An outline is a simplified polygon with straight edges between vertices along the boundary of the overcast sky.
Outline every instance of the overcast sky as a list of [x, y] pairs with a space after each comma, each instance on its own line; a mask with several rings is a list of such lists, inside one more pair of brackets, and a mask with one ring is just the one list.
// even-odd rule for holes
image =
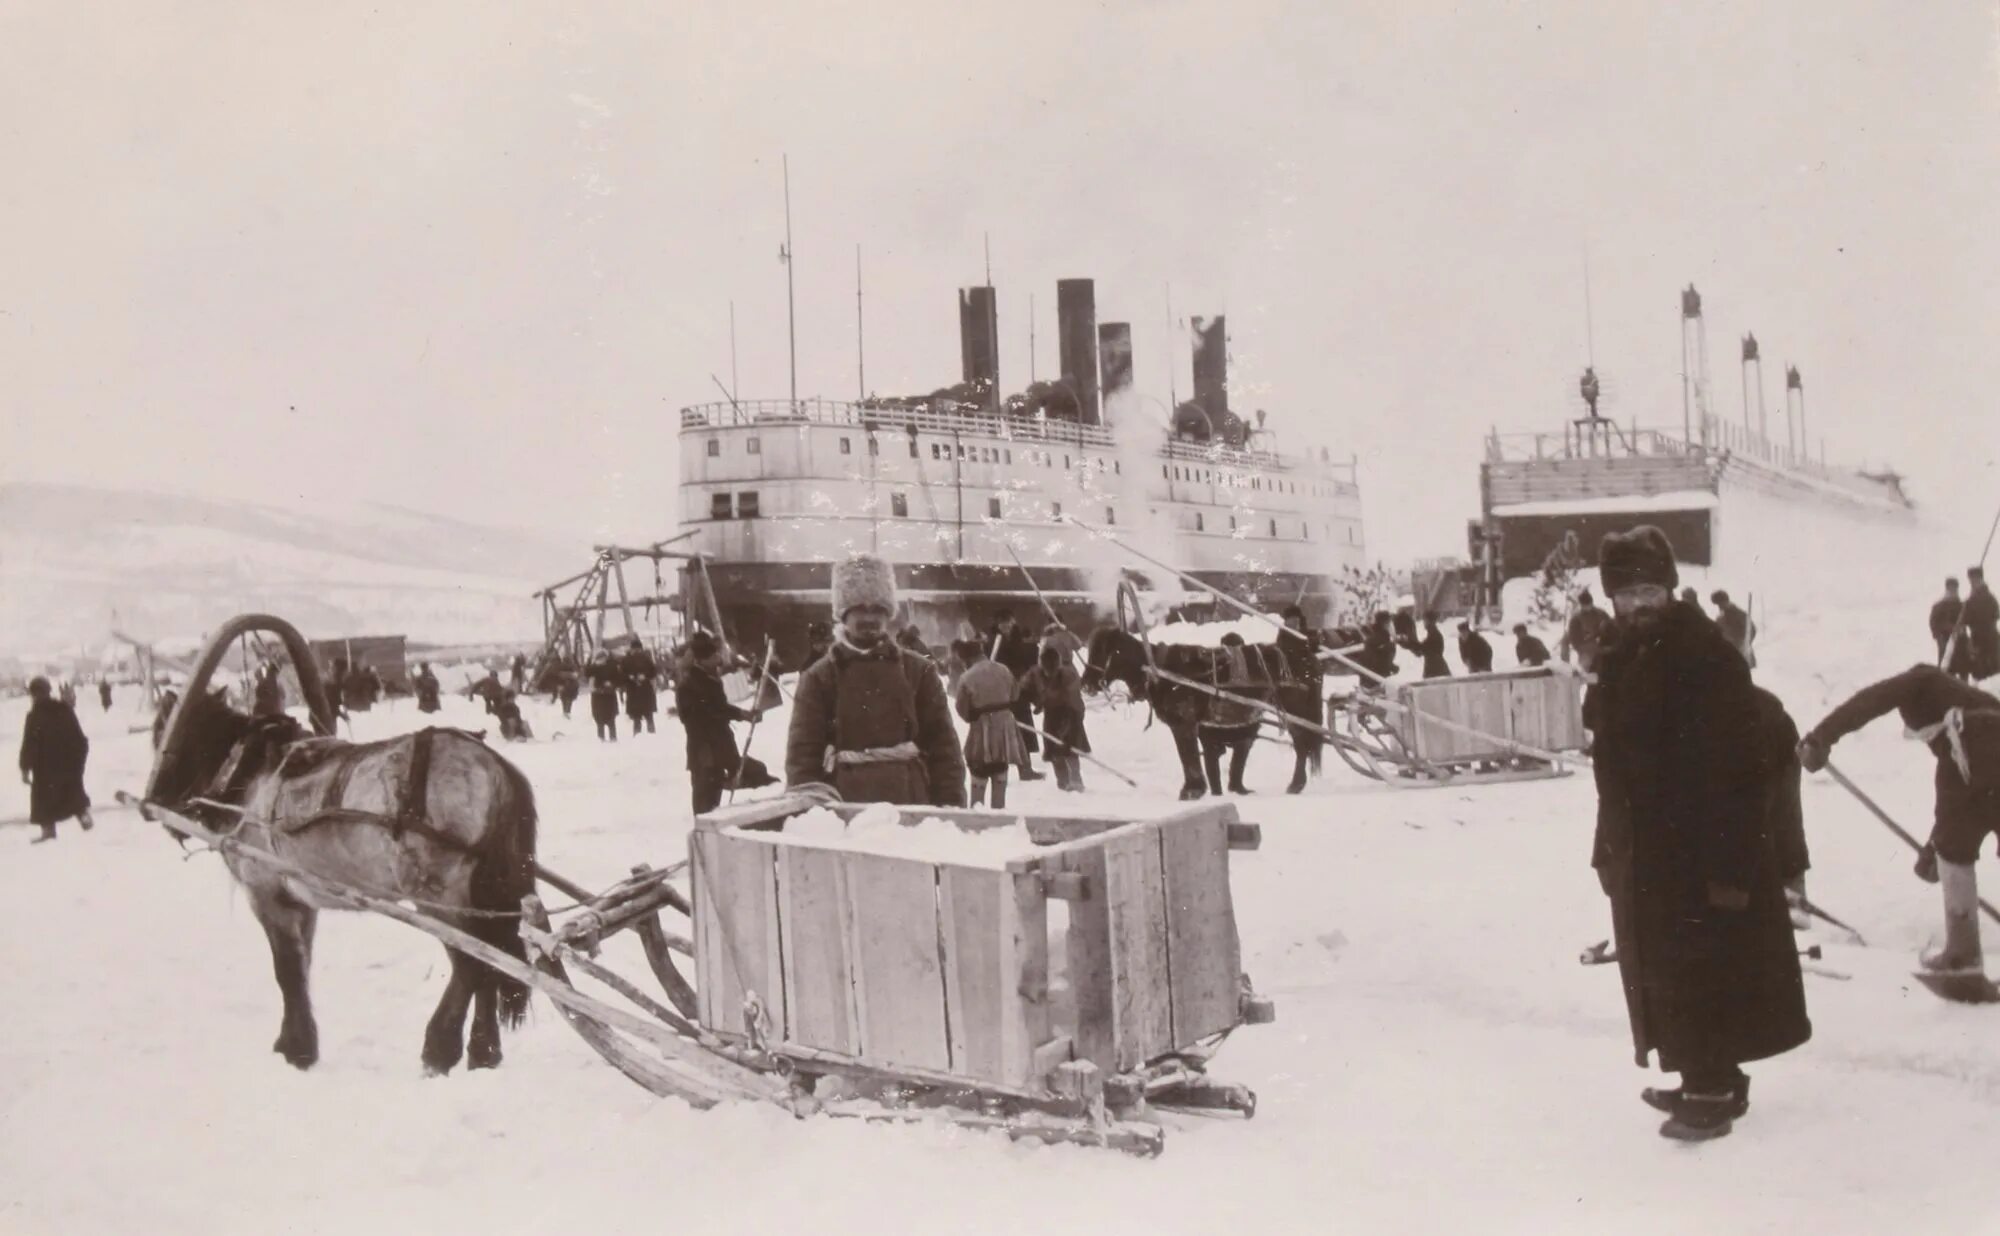
[[958, 378], [954, 289], [979, 281], [989, 233], [1008, 388], [1026, 382], [1030, 293], [1039, 311], [1038, 370], [1052, 369], [1055, 279], [1095, 276], [1100, 320], [1131, 320], [1141, 392], [1189, 391], [1186, 349], [1167, 312], [1229, 314], [1237, 406], [1265, 409], [1289, 441], [1360, 454], [1370, 548], [1389, 557], [1456, 552], [1476, 505], [1481, 434], [1560, 425], [1586, 354], [1584, 252], [1590, 255], [1596, 361], [1618, 419], [1680, 425], [1678, 288], [1702, 288], [1719, 410], [1740, 414], [1737, 337], [1758, 333], [1774, 415], [1787, 360], [1804, 371], [1810, 421], [1836, 459], [1897, 465], [1921, 500], [1971, 512], [2000, 501], [2000, 71], [2000, 31], [1991, 2], [1283, 4], [502, 3], [462, 0], [386, 5], [0, 1], [0, 422], [4, 477], [163, 486], [306, 504], [337, 493], [495, 521], [634, 536], [671, 531], [677, 409], [730, 380], [729, 302], [735, 300], [741, 395], [782, 398], [787, 384], [780, 154], [791, 159], [801, 394], [855, 394], [855, 245], [865, 266], [867, 385], [881, 393], [927, 390]]

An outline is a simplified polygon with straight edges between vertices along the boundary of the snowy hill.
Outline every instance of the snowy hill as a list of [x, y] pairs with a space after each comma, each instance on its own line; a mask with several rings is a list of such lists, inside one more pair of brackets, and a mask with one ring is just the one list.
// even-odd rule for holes
[[538, 610], [528, 590], [573, 571], [589, 554], [585, 543], [533, 532], [481, 526], [388, 506], [352, 505], [296, 510], [176, 495], [41, 484], [0, 485], [0, 653], [33, 655], [96, 647], [109, 638], [112, 626], [149, 640], [194, 637], [231, 614], [259, 608], [288, 618], [313, 637], [403, 632], [415, 640], [452, 642], [532, 637], [539, 632]]

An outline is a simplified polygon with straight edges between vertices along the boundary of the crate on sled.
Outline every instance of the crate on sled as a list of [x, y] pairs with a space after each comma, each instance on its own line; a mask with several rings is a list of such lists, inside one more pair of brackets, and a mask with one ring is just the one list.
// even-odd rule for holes
[[[1066, 1093], [1080, 1073], [1145, 1091], [1149, 1066], [1207, 1056], [1207, 1041], [1245, 1021], [1268, 1019], [1269, 1005], [1251, 996], [1244, 980], [1229, 881], [1229, 851], [1256, 846], [1257, 826], [1241, 823], [1232, 804], [1205, 805], [1139, 821], [972, 810], [902, 807], [905, 825], [940, 816], [968, 833], [1025, 821], [1032, 842], [1002, 868], [833, 848], [786, 836], [798, 799], [735, 806], [698, 818], [690, 838], [699, 1023], [724, 1041], [750, 1041], [754, 1009], [757, 1045], [810, 1071], [853, 1072], [1037, 1100]], [[833, 809], [850, 818], [862, 808], [841, 804]]]
[[[1425, 765], [1447, 769], [1474, 766], [1509, 768], [1522, 775], [1548, 775], [1553, 771], [1546, 761], [1522, 755], [1516, 748], [1481, 735], [1491, 735], [1550, 752], [1581, 751], [1587, 743], [1581, 710], [1582, 680], [1580, 676], [1538, 667], [1395, 684], [1393, 699], [1402, 706], [1393, 719], [1393, 729], [1405, 751]], [[1450, 728], [1432, 722], [1433, 717], [1467, 729]]]

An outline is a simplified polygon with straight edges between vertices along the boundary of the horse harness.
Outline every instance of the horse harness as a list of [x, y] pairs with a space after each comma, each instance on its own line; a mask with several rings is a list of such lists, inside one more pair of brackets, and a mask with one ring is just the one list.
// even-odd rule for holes
[[[279, 818], [266, 822], [275, 834], [294, 835], [324, 823], [370, 823], [386, 828], [394, 839], [411, 832], [447, 849], [477, 855], [486, 848], [487, 838], [473, 844], [435, 827], [428, 822], [428, 781], [435, 736], [442, 731], [479, 741], [482, 735], [449, 727], [427, 727], [411, 734], [411, 753], [398, 794], [397, 809], [393, 815], [346, 806], [343, 801], [359, 759], [341, 759], [321, 796], [317, 810], [300, 818]], [[356, 748], [337, 739], [306, 738], [288, 744], [274, 771], [280, 777], [303, 776], [330, 759], [351, 753]], [[228, 797], [234, 798], [243, 787], [231, 783]]]

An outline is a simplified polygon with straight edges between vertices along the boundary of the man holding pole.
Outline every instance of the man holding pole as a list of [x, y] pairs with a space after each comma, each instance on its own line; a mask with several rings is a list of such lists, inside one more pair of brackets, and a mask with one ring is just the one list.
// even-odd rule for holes
[[696, 631], [689, 641], [684, 671], [675, 684], [676, 710], [684, 729], [694, 814], [702, 814], [716, 809], [737, 771], [741, 760], [730, 723], [753, 720], [753, 714], [729, 703], [721, 680], [722, 654], [714, 637], [706, 631]]
[[1959, 681], [1934, 666], [1921, 664], [1864, 688], [1828, 714], [1799, 743], [1800, 764], [1813, 772], [1827, 766], [1830, 750], [1839, 739], [1892, 710], [1899, 712], [1907, 735], [1926, 744], [1936, 759], [1934, 829], [1918, 864], [1918, 875], [1941, 883], [1945, 918], [1944, 949], [1922, 957], [1923, 968], [1946, 978], [1961, 978], [1980, 990], [1986, 986], [1978, 921], [1979, 897], [1974, 866], [1986, 835], [2000, 831], [2000, 699]]
[[1609, 900], [1636, 1058], [1642, 1068], [1656, 1050], [1661, 1069], [1682, 1074], [1682, 1086], [1642, 1090], [1642, 1101], [1669, 1114], [1659, 1133], [1676, 1140], [1699, 1141], [1725, 1136], [1748, 1109], [1749, 1079], [1740, 1064], [1780, 1054], [1806, 1042], [1811, 1032], [1778, 855], [1766, 821], [1771, 775], [1762, 748], [1757, 702], [1744, 659], [1697, 607], [1670, 599], [1678, 580], [1671, 544], [1657, 527], [1644, 526], [1603, 539], [1598, 569], [1617, 618], [1584, 710], [1596, 736], [1594, 770], [1599, 798], [1592, 864]]

